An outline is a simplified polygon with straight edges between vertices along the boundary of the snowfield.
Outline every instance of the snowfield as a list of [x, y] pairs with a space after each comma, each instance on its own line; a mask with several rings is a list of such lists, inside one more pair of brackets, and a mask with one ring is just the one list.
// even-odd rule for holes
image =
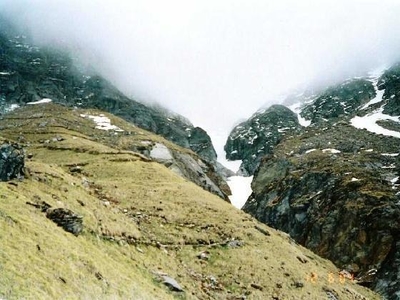
[[232, 194], [229, 198], [233, 206], [234, 206], [239, 209], [241, 209], [246, 202], [248, 198], [251, 194], [252, 193], [251, 184], [253, 177], [253, 176], [249, 177], [237, 176], [231, 176], [233, 177], [229, 177], [227, 182], [230, 188], [231, 188]]
[[389, 130], [379, 126], [376, 122], [380, 120], [391, 120], [399, 123], [399, 117], [393, 117], [382, 113], [383, 109], [384, 108], [380, 108], [375, 111], [365, 116], [361, 117], [357, 116], [350, 120], [351, 125], [359, 129], [365, 129], [371, 132], [388, 136], [392, 136], [400, 139], [400, 132]]

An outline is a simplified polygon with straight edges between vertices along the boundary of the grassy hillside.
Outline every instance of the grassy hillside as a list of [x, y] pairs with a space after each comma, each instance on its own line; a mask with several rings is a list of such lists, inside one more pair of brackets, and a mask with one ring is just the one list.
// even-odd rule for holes
[[[123, 129], [120, 133], [95, 129], [95, 123], [79, 114], [100, 115], [99, 111], [73, 110], [51, 104], [45, 104], [18, 109], [0, 120], [1, 138], [17, 141], [24, 146], [29, 157], [26, 161], [27, 173], [26, 179], [0, 183], [0, 298], [11, 299], [380, 299], [374, 293], [340, 276], [339, 271], [332, 264], [293, 242], [287, 235], [265, 226], [233, 206], [140, 154], [128, 150], [143, 145], [143, 141], [160, 142], [179, 151], [188, 151], [108, 114], [113, 124]], [[45, 213], [31, 204], [41, 205], [43, 201], [55, 208], [61, 207], [69, 209], [83, 217], [84, 230], [78, 237], [67, 232], [47, 218]], [[173, 291], [163, 283], [162, 274], [175, 278], [184, 291], [180, 292]]]

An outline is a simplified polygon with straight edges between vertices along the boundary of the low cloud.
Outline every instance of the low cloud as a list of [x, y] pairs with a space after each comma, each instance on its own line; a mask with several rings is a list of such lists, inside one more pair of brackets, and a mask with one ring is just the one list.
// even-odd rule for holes
[[0, 9], [18, 25], [28, 28], [39, 43], [68, 46], [78, 52], [83, 61], [90, 64], [127, 94], [146, 102], [157, 102], [189, 118], [195, 125], [200, 126], [211, 132], [228, 131], [239, 119], [248, 117], [260, 107], [283, 101], [281, 94], [295, 88], [338, 81], [347, 77], [362, 74], [371, 69], [390, 64], [398, 60], [400, 52], [400, 1], [360, 1], [267, 1], [243, 0], [155, 1], [150, 0], [116, 1], [40, 0], [34, 1], [12, 0], [1, 0]]

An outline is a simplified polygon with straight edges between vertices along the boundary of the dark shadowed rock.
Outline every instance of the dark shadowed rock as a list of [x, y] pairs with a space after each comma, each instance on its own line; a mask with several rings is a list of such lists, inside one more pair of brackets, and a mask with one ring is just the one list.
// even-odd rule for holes
[[224, 147], [227, 159], [232, 160], [242, 160], [243, 162], [240, 168], [241, 173], [247, 176], [254, 174], [263, 156], [272, 153], [273, 149], [286, 135], [290, 135], [298, 131], [301, 127], [298, 121], [296, 114], [286, 107], [282, 105], [274, 105], [263, 112], [257, 113], [248, 120], [238, 125], [232, 130]]
[[390, 299], [398, 299], [394, 296], [399, 287], [400, 263], [399, 259], [400, 223], [400, 200], [399, 187], [395, 181], [398, 177], [399, 158], [395, 156], [388, 156], [384, 153], [398, 153], [400, 141], [395, 138], [381, 136], [343, 124], [324, 128], [322, 136], [318, 127], [311, 128], [306, 132], [283, 142], [274, 149], [274, 154], [264, 158], [254, 177], [252, 184], [253, 193], [242, 209], [264, 223], [290, 234], [293, 239], [320, 255], [333, 261], [337, 266], [363, 278], [366, 273], [372, 269], [377, 269], [376, 277], [360, 282], [375, 289]]
[[21, 147], [15, 144], [12, 145], [7, 143], [5, 143], [0, 146], [0, 181], [7, 181], [21, 176], [23, 172], [24, 166], [24, 153]]
[[339, 120], [337, 119], [349, 115], [354, 114], [359, 107], [367, 102], [371, 99], [376, 96], [376, 92], [374, 88], [373, 83], [369, 80], [359, 78], [361, 79], [354, 79], [346, 81], [340, 84], [329, 87], [321, 92], [314, 95], [314, 99], [301, 110], [301, 115], [313, 124], [321, 122], [325, 122], [331, 120]]
[[76, 214], [70, 210], [62, 208], [58, 208], [54, 209], [49, 209], [46, 214], [47, 218], [51, 219], [54, 222], [59, 226], [63, 228], [66, 231], [71, 233], [75, 235], [79, 235], [82, 231], [83, 230], [83, 226], [82, 222], [83, 217]]

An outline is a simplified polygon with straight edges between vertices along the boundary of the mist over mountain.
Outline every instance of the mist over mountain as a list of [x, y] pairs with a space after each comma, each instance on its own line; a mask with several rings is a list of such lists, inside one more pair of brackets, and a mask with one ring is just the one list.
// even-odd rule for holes
[[201, 126], [212, 134], [218, 128], [227, 133], [240, 118], [247, 118], [260, 107], [280, 101], [277, 95], [302, 86], [327, 85], [355, 75], [359, 75], [379, 66], [391, 64], [399, 58], [400, 40], [400, 24], [397, 20], [400, 6], [397, 1], [282, 1], [276, 3], [269, 1], [164, 1], [45, 1], [3, 0], [0, 4], [0, 10], [16, 25], [28, 28], [39, 43], [67, 48], [75, 52], [81, 63], [91, 66], [129, 96], [148, 103], [159, 103], [187, 117], [197, 126]]

